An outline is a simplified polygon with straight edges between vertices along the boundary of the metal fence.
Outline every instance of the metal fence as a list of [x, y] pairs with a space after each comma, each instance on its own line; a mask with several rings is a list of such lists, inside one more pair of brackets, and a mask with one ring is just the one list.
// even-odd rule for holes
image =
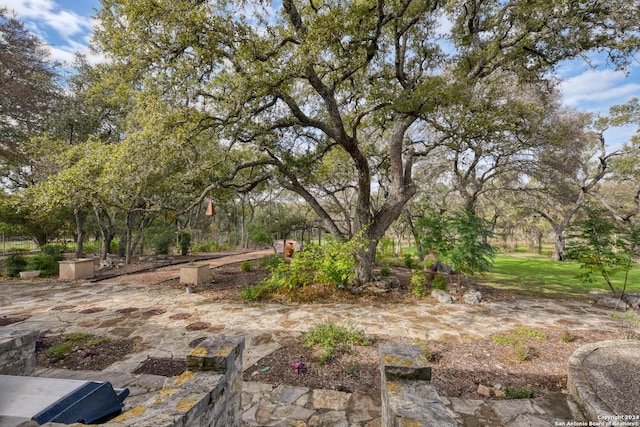
[[34, 240], [29, 236], [20, 236], [0, 234], [0, 252], [4, 254], [16, 252], [25, 251], [37, 250], [38, 246]]

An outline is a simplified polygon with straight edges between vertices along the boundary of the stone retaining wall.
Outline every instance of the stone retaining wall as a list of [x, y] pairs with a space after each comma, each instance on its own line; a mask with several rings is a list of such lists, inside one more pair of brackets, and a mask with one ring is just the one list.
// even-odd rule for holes
[[441, 427], [458, 426], [457, 421], [451, 416], [431, 383], [431, 368], [419, 347], [411, 345], [382, 344], [379, 348], [381, 376], [382, 410], [382, 427], [414, 426], [437, 426]]
[[0, 375], [7, 375], [28, 376], [32, 375], [35, 369], [35, 345], [36, 341], [39, 336], [39, 331], [23, 331], [5, 327], [0, 330]]
[[[233, 427], [240, 425], [241, 415], [242, 355], [245, 344], [244, 337], [209, 337], [187, 355], [187, 370], [180, 377], [167, 379], [163, 387], [152, 395], [144, 404], [131, 408], [103, 425], [109, 427], [126, 427], [130, 426], [141, 427], [202, 427], [206, 426]], [[32, 421], [21, 423], [20, 427], [31, 427], [39, 425]], [[63, 427], [67, 425], [56, 423], [44, 423], [48, 427]], [[32, 355], [35, 346], [29, 345], [29, 350]], [[83, 424], [73, 424], [79, 427]]]

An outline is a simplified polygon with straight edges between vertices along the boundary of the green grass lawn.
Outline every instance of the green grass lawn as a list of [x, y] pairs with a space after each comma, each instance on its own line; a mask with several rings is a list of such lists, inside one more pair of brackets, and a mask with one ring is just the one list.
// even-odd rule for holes
[[[578, 263], [573, 261], [557, 262], [544, 256], [530, 253], [514, 253], [496, 255], [492, 269], [488, 272], [481, 275], [476, 275], [476, 278], [481, 284], [501, 289], [514, 291], [528, 296], [532, 296], [556, 298], [587, 299], [589, 290], [598, 289], [608, 290], [608, 286], [603, 279], [599, 278], [594, 283], [584, 283], [575, 276], [581, 271]], [[640, 292], [640, 266], [636, 263], [630, 272], [626, 290], [627, 293]], [[621, 272], [614, 276], [614, 284], [617, 290], [621, 290], [625, 274]]]

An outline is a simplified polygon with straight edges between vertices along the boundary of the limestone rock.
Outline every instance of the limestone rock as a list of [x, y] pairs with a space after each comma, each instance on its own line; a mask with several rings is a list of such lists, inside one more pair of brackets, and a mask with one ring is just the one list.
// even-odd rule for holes
[[462, 297], [463, 302], [466, 304], [473, 305], [478, 304], [482, 302], [482, 295], [479, 291], [475, 290], [468, 290]]
[[479, 395], [487, 398], [491, 397], [491, 390], [487, 387], [481, 384], [478, 386], [477, 393]]
[[398, 288], [400, 285], [399, 279], [393, 276], [388, 276], [384, 277], [385, 276], [381, 277], [379, 281], [386, 283], [387, 287], [390, 288], [395, 289], [393, 288]]
[[450, 304], [453, 303], [453, 299], [451, 295], [445, 291], [438, 289], [433, 289], [431, 295], [434, 298], [440, 303], [446, 304]]
[[619, 298], [608, 296], [597, 300], [597, 305], [604, 307], [625, 310], [627, 310], [629, 307], [625, 301]]

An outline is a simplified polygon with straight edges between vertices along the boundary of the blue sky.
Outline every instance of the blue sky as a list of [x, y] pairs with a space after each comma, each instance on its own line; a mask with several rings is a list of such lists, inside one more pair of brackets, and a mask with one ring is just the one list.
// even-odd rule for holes
[[[49, 44], [53, 58], [62, 62], [72, 62], [74, 53], [78, 51], [86, 54], [90, 62], [98, 62], [102, 58], [91, 55], [87, 47], [95, 21], [91, 17], [94, 13], [94, 8], [100, 8], [99, 0], [0, 0], [0, 5], [16, 12], [18, 19], [24, 23], [28, 29], [38, 35]], [[640, 56], [634, 62], [629, 75], [605, 68], [590, 69], [581, 59], [563, 64], [558, 70], [558, 74], [563, 80], [561, 87], [566, 105], [594, 113], [606, 113], [610, 106], [623, 103], [635, 96], [640, 98]], [[622, 142], [635, 132], [634, 128], [611, 130], [607, 136], [610, 141], [616, 143]]]

